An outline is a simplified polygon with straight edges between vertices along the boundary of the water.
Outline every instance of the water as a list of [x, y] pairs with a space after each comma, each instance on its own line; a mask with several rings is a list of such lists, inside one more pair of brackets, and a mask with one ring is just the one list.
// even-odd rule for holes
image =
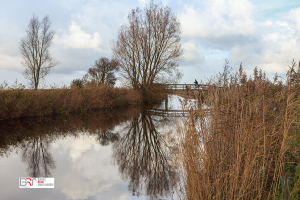
[[[174, 196], [174, 185], [177, 178], [174, 162], [173, 144], [177, 133], [177, 118], [172, 117], [151, 115], [150, 108], [131, 107], [112, 111], [92, 112], [84, 115], [76, 115], [65, 117], [34, 118], [23, 120], [13, 120], [0, 122], [0, 199], [112, 199], [176, 199], [176, 193]], [[19, 177], [55, 177], [55, 189], [19, 189]], [[170, 96], [167, 106], [173, 109], [180, 109], [180, 102], [177, 97]], [[163, 109], [166, 104], [163, 103], [158, 109]]]

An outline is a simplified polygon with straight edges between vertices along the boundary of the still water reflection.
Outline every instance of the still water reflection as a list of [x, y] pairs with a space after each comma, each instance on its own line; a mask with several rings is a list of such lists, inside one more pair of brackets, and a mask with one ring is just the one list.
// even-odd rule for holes
[[[0, 175], [1, 179], [0, 186], [0, 199], [173, 199], [174, 186], [176, 175], [172, 158], [172, 142], [176, 134], [176, 118], [163, 117], [150, 114], [149, 108], [135, 108], [120, 109], [107, 112], [95, 112], [84, 115], [77, 115], [66, 117], [56, 117], [39, 119], [35, 118], [23, 120], [0, 121]], [[55, 177], [55, 189], [19, 189], [18, 182], [19, 177]]]
[[51, 172], [51, 170], [55, 168], [55, 163], [53, 158], [49, 150], [51, 139], [48, 135], [34, 135], [30, 140], [24, 141], [21, 145], [21, 152], [22, 162], [28, 163], [27, 164], [27, 168], [28, 176], [31, 177], [52, 177]]
[[119, 166], [119, 170], [123, 179], [129, 179], [129, 190], [132, 191], [133, 195], [141, 195], [143, 191], [146, 191], [146, 195], [151, 197], [164, 196], [168, 196], [172, 190], [172, 183], [175, 174], [172, 165], [167, 160], [171, 157], [167, 154], [169, 152], [166, 134], [162, 134], [157, 130], [163, 126], [167, 126], [169, 122], [168, 120], [163, 120], [155, 119], [155, 117], [148, 114], [144, 109], [138, 117], [134, 117], [124, 130], [125, 132], [120, 139], [113, 144], [113, 156], [115, 163]]

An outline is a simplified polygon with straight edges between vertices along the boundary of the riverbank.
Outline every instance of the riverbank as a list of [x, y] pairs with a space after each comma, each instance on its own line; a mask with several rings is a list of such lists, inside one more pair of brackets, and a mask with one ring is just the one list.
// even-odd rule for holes
[[[120, 107], [125, 107], [131, 105], [141, 105], [143, 101], [139, 92], [132, 89], [102, 86], [100, 87], [96, 87], [84, 88], [74, 87], [70, 89], [66, 88], [58, 89], [32, 90], [17, 89], [3, 90], [0, 91], [0, 120], [40, 116], [59, 115], [68, 115], [72, 113], [83, 113], [94, 110], [109, 109]], [[154, 103], [159, 102], [162, 95], [152, 95], [152, 101]], [[153, 99], [154, 96], [157, 99]]]

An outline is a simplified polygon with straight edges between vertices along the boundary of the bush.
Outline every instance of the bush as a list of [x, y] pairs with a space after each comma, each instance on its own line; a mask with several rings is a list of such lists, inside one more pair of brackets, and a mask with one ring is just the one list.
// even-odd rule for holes
[[72, 79], [71, 86], [72, 87], [77, 87], [82, 88], [83, 84], [83, 83], [82, 79], [78, 78], [73, 80]]

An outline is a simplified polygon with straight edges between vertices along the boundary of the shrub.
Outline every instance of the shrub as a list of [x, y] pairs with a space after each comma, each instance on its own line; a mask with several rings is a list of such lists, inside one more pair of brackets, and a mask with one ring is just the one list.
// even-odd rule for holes
[[93, 87], [84, 88], [77, 87], [56, 89], [30, 90], [18, 89], [0, 90], [0, 120], [16, 118], [39, 116], [43, 116], [55, 114], [61, 114], [80, 113], [93, 110], [106, 109], [117, 107], [122, 107], [130, 105], [137, 105], [142, 103], [142, 100], [138, 92], [132, 89], [122, 88], [117, 88], [105, 86], [98, 87]]
[[83, 84], [83, 83], [82, 79], [78, 78], [73, 80], [72, 79], [71, 86], [72, 87], [77, 87], [82, 88]]

